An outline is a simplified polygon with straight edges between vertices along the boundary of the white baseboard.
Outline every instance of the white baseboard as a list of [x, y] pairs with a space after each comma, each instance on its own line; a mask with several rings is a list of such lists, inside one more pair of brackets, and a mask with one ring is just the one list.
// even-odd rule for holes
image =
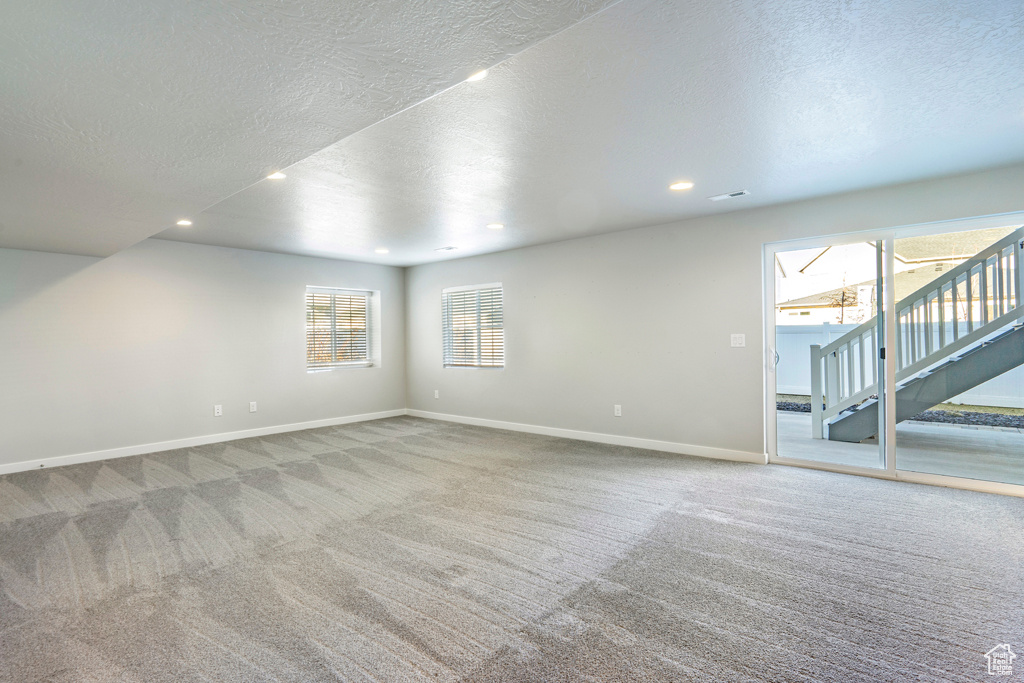
[[436, 413], [417, 410], [397, 409], [386, 411], [222, 433], [53, 457], [0, 465], [0, 475], [43, 468], [48, 468], [139, 455], [241, 439], [406, 415], [479, 426], [587, 441], [718, 459], [762, 464], [767, 461], [763, 454], [634, 437], [623, 436]]
[[0, 475], [42, 468], [47, 468], [152, 453], [181, 448], [186, 448], [214, 443], [302, 430], [407, 415], [405, 408], [387, 411], [251, 429], [239, 431], [199, 436], [140, 445], [123, 447], [7, 464], [0, 464]]
[[437, 413], [412, 409], [408, 409], [407, 414], [411, 416], [514, 431], [638, 448], [717, 459], [762, 464], [766, 463], [766, 454], [642, 438], [590, 432], [502, 421]]

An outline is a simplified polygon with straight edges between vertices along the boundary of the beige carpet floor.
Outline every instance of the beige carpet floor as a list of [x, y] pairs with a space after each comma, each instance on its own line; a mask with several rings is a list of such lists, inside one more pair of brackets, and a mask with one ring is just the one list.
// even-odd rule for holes
[[987, 681], [984, 652], [1006, 642], [1020, 654], [1018, 678], [1024, 678], [1024, 500], [782, 467], [730, 463], [402, 417], [0, 477], [0, 681], [303, 681]]

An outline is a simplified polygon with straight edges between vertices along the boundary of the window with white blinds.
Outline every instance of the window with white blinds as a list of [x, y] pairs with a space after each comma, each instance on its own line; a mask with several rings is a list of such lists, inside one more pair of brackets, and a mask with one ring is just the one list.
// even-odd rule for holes
[[371, 292], [361, 291], [307, 287], [306, 300], [307, 370], [347, 366], [371, 366]]
[[503, 292], [501, 283], [454, 288], [443, 290], [443, 367], [475, 367], [504, 368]]

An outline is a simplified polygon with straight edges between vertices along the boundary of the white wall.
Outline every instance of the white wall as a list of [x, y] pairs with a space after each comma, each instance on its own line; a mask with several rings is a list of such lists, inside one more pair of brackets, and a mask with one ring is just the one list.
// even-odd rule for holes
[[[416, 267], [407, 269], [148, 240], [105, 260], [0, 249], [0, 467], [40, 459], [408, 408], [431, 412], [648, 439], [755, 454], [762, 453], [762, 242], [1024, 210], [1024, 165], [971, 175], [856, 193]], [[380, 290], [382, 297], [383, 367], [307, 374], [304, 365], [304, 289], [307, 284]], [[508, 357], [506, 370], [441, 369], [440, 295], [444, 287], [504, 281]], [[730, 349], [729, 334], [746, 333], [748, 348]], [[213, 418], [213, 404], [224, 404], [225, 416]], [[624, 416], [611, 417], [614, 403], [623, 404]], [[259, 413], [246, 412], [250, 400], [259, 401]]]
[[[405, 408], [404, 272], [402, 268], [148, 240], [106, 259], [0, 249], [0, 466], [38, 459]], [[380, 290], [382, 310], [382, 367], [307, 374], [305, 366], [305, 288], [307, 284]], [[213, 418], [213, 404], [224, 405], [224, 417]], [[258, 401], [258, 413], [248, 413], [248, 401]]]
[[[763, 453], [762, 243], [1024, 210], [1024, 165], [1004, 169], [835, 196], [494, 254], [414, 267], [407, 271], [408, 407], [414, 410], [650, 439], [751, 453]], [[441, 368], [441, 290], [446, 287], [499, 281], [504, 282], [507, 361], [504, 371]], [[729, 348], [730, 333], [746, 333], [747, 349]], [[614, 403], [623, 404], [623, 418], [612, 417]]]

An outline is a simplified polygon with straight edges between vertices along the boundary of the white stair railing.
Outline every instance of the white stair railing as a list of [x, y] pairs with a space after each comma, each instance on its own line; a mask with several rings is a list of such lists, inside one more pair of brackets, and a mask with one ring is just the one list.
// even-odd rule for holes
[[[1024, 267], [1024, 228], [1020, 228], [896, 303], [896, 382], [901, 381], [982, 340], [999, 329], [1024, 317]], [[824, 346], [811, 345], [812, 437], [823, 438], [827, 421], [841, 412], [877, 394], [877, 374], [879, 357], [876, 316], [838, 339]]]

